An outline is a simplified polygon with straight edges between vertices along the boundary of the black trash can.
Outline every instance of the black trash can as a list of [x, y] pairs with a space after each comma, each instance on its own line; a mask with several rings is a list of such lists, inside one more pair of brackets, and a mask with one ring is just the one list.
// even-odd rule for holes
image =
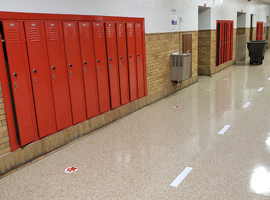
[[250, 64], [252, 64], [257, 63], [262, 64], [263, 60], [264, 60], [264, 56], [266, 48], [268, 42], [267, 40], [264, 40], [260, 41], [251, 41], [247, 42], [247, 44], [249, 52], [250, 60]]

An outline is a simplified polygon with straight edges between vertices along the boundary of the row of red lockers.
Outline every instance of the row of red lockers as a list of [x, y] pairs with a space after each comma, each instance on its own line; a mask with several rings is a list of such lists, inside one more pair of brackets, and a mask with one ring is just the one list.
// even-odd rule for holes
[[75, 124], [115, 108], [146, 95], [143, 41], [143, 31], [140, 23], [126, 22], [89, 22], [83, 21], [79, 22], [69, 21], [3, 21], [3, 30], [13, 94], [20, 142], [22, 146]]
[[217, 32], [219, 40], [219, 46], [216, 47], [220, 49], [218, 49], [216, 50], [220, 53], [217, 56], [217, 65], [223, 64], [224, 63], [230, 60], [232, 60], [233, 46], [233, 21], [218, 21], [217, 24], [219, 31]]

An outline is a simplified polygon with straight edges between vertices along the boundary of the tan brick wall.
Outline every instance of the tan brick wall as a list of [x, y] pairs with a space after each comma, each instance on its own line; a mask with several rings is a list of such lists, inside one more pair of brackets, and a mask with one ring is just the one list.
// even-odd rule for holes
[[215, 67], [216, 44], [216, 31], [214, 30], [200, 30], [198, 36], [198, 74], [203, 75], [211, 75], [211, 69]]
[[0, 87], [0, 156], [7, 153], [11, 151], [10, 146], [9, 138], [7, 129], [7, 125], [5, 111], [3, 99], [2, 90], [1, 85]]
[[152, 94], [158, 91], [173, 85], [173, 83], [171, 80], [171, 74], [170, 59], [171, 53], [176, 52], [181, 52], [182, 45], [180, 44], [179, 39], [182, 41], [182, 35], [184, 34], [191, 33], [193, 37], [192, 40], [192, 76], [197, 76], [197, 72], [198, 58], [197, 60], [198, 52], [198, 44], [197, 46], [198, 38], [198, 31], [194, 32], [182, 32], [179, 37], [179, 33], [166, 33], [150, 34], [146, 34], [145, 41], [146, 39], [146, 60], [147, 82], [147, 86], [148, 94]]

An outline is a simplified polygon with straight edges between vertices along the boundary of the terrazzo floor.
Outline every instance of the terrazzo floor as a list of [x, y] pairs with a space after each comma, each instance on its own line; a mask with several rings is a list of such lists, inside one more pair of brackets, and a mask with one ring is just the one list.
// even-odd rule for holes
[[[177, 200], [181, 199], [210, 200], [215, 199], [260, 200], [270, 200], [270, 79], [270, 50], [267, 49], [263, 65], [235, 65], [216, 74], [212, 77], [202, 76], [197, 83], [174, 94], [156, 103], [144, 108], [93, 134], [86, 138], [59, 151], [0, 180], [0, 199], [45, 199], [99, 199], [103, 200], [118, 199], [128, 200], [147, 199], [162, 200], [168, 199]], [[193, 168], [175, 187], [170, 185], [187, 167]], [[71, 166], [79, 168], [75, 173], [65, 173], [65, 169]], [[173, 106], [181, 106], [175, 110]], [[223, 126], [229, 127], [226, 131]]]

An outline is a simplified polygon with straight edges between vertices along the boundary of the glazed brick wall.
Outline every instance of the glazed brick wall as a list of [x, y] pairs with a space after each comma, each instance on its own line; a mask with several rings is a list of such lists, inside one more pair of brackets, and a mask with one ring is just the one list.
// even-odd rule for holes
[[198, 52], [198, 31], [194, 32], [182, 32], [180, 35], [179, 32], [171, 33], [147, 34], [145, 38], [146, 40], [146, 60], [147, 82], [147, 88], [148, 94], [152, 94], [158, 91], [173, 85], [173, 83], [171, 80], [171, 68], [170, 57], [173, 52], [177, 52], [182, 51], [182, 46], [178, 40], [182, 41], [182, 35], [190, 33], [192, 34], [192, 76], [197, 76], [197, 72], [198, 58], [197, 60]]
[[216, 44], [216, 31], [214, 30], [200, 30], [198, 34], [198, 74], [203, 75], [211, 75], [211, 69], [215, 67]]
[[0, 156], [5, 154], [11, 151], [10, 146], [8, 131], [7, 126], [5, 111], [3, 99], [2, 90], [1, 85], [0, 88]]

